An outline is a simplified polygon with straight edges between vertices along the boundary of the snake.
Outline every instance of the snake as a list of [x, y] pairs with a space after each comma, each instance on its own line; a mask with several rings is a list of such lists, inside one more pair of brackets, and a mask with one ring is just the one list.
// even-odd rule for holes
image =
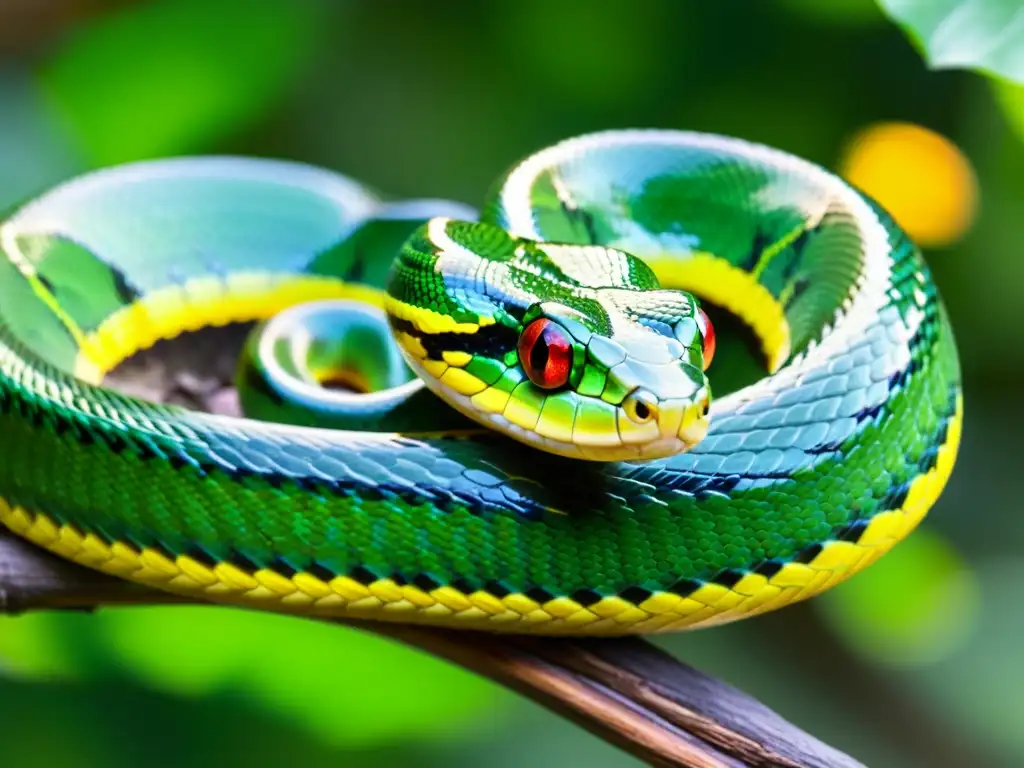
[[[675, 129], [604, 130], [559, 141], [514, 163], [495, 180], [479, 208], [441, 199], [394, 200], [334, 171], [288, 160], [221, 155], [146, 160], [87, 172], [12, 208], [0, 223], [0, 520], [6, 529], [66, 559], [153, 588], [213, 603], [311, 616], [548, 635], [627, 635], [707, 627], [758, 615], [822, 593], [875, 561], [914, 529], [941, 494], [955, 463], [964, 412], [958, 353], [947, 312], [920, 250], [880, 205], [825, 168], [783, 151], [738, 138]], [[236, 379], [242, 413], [218, 413], [150, 400], [114, 385], [107, 375], [134, 354], [184, 333], [239, 322], [249, 335], [238, 356]], [[740, 349], [755, 362], [755, 375], [727, 381], [728, 358]]]

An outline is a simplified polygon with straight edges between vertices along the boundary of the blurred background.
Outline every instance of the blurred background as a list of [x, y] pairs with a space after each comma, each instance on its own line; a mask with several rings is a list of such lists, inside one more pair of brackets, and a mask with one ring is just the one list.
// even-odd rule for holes
[[[803, 728], [873, 766], [1024, 766], [1024, 619], [1019, 590], [1024, 582], [1024, 516], [1021, 512], [1024, 346], [1024, 90], [972, 72], [928, 70], [912, 43], [870, 0], [777, 0], [773, 2], [670, 0], [373, 0], [154, 0], [0, 0], [0, 210], [88, 169], [149, 157], [202, 153], [235, 153], [296, 159], [336, 169], [395, 196], [440, 196], [477, 204], [500, 171], [526, 153], [580, 132], [617, 127], [685, 128], [725, 133], [774, 145], [838, 171], [880, 199], [925, 249], [957, 329], [966, 381], [966, 429], [952, 484], [919, 531], [870, 570], [812, 602], [731, 626], [657, 640], [673, 654], [748, 691]], [[59, 766], [392, 766], [630, 766], [633, 760], [508, 691], [424, 655], [356, 631], [227, 609], [159, 608], [0, 618], [0, 761], [23, 768]]]

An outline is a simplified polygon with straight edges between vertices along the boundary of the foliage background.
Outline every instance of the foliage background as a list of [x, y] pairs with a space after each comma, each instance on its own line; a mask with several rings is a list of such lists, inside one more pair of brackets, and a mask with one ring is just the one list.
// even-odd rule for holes
[[[778, 0], [770, 2], [671, 0], [347, 0], [0, 0], [0, 209], [78, 172], [140, 158], [197, 153], [234, 153], [293, 158], [339, 170], [397, 196], [444, 196], [476, 204], [498, 172], [523, 154], [573, 134], [611, 127], [655, 126], [715, 131], [769, 143], [846, 174], [882, 200], [924, 244], [957, 329], [966, 379], [967, 422], [960, 461], [948, 491], [918, 533], [871, 570], [811, 603], [732, 626], [657, 641], [682, 658], [745, 689], [808, 730], [874, 766], [1023, 765], [1024, 615], [1017, 606], [1024, 575], [1024, 515], [1019, 514], [1022, 411], [1019, 382], [1023, 371], [1024, 90], [965, 71], [930, 71], [907, 38], [868, 0]], [[366, 635], [290, 619], [209, 608], [161, 608], [0, 619], [0, 760], [18, 766], [306, 765], [315, 766], [631, 766], [631, 759], [512, 694], [426, 656]]]

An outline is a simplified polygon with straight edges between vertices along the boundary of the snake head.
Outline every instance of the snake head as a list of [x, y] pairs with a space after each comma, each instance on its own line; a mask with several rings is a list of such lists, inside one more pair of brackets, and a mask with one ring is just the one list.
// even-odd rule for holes
[[[570, 303], [545, 302], [532, 305], [524, 316], [515, 359], [531, 383], [544, 394], [535, 430], [545, 437], [546, 449], [593, 460], [647, 459], [668, 456], [689, 449], [702, 440], [707, 431], [710, 388], [704, 371], [713, 353], [714, 331], [706, 315], [688, 293], [666, 290], [640, 291], [610, 288], [593, 291], [587, 298], [573, 297]], [[561, 434], [544, 421], [560, 420], [564, 426]], [[561, 436], [566, 445], [552, 444], [552, 438]]]
[[713, 352], [713, 330], [691, 294], [661, 289], [654, 274], [641, 259], [611, 248], [543, 243], [515, 237], [489, 224], [434, 219], [407, 241], [390, 278], [388, 312], [406, 361], [436, 395], [466, 415], [521, 442], [552, 453], [596, 461], [635, 460], [669, 456], [693, 447], [707, 432], [710, 389], [704, 372]]

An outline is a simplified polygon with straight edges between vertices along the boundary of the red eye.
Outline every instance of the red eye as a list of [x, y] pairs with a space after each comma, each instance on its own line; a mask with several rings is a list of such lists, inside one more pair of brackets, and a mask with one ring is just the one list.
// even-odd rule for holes
[[703, 364], [704, 370], [707, 370], [711, 363], [715, 353], [716, 345], [716, 340], [714, 328], [709, 318], [703, 309], [698, 309], [697, 319], [697, 324], [703, 339]]
[[573, 354], [572, 344], [568, 334], [562, 327], [545, 318], [540, 318], [528, 324], [519, 337], [518, 353], [521, 364], [530, 380], [539, 387], [552, 390], [567, 383], [571, 369]]

